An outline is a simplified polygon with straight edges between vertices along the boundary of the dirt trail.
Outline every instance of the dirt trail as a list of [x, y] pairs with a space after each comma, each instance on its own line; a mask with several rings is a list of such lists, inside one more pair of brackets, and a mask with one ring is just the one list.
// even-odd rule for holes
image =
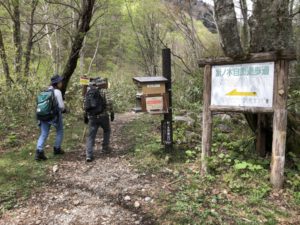
[[67, 153], [58, 165], [58, 172], [51, 171], [51, 181], [44, 186], [32, 195], [25, 203], [21, 203], [19, 207], [4, 214], [0, 221], [0, 225], [15, 224], [51, 224], [55, 225], [60, 224], [104, 224], [110, 225], [113, 224], [157, 224], [156, 219], [146, 213], [147, 209], [155, 206], [155, 193], [160, 186], [160, 182], [152, 177], [144, 174], [138, 174], [132, 167], [126, 158], [126, 154], [130, 146], [130, 142], [120, 135], [121, 128], [137, 116], [128, 112], [127, 114], [118, 115], [116, 120], [112, 125], [112, 147], [115, 151], [109, 155], [102, 155], [98, 148], [95, 152], [95, 160], [91, 163], [86, 163], [83, 154], [84, 150], [84, 146]]

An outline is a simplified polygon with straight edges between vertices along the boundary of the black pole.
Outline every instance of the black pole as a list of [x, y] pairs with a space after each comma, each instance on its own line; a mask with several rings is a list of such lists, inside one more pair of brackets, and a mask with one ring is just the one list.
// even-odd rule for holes
[[165, 113], [164, 116], [163, 126], [165, 135], [164, 140], [165, 150], [167, 151], [171, 151], [173, 147], [173, 136], [172, 115], [172, 89], [171, 68], [171, 52], [169, 48], [167, 48], [162, 50], [162, 72], [164, 77], [168, 80], [166, 84], [166, 88], [168, 95], [168, 103], [169, 101], [168, 113]]

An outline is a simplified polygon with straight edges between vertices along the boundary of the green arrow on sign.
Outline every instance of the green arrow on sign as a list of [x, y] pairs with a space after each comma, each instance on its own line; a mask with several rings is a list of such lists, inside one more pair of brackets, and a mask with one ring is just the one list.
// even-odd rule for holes
[[228, 96], [255, 96], [258, 94], [255, 92], [240, 92], [236, 90], [238, 89], [235, 89], [225, 94]]

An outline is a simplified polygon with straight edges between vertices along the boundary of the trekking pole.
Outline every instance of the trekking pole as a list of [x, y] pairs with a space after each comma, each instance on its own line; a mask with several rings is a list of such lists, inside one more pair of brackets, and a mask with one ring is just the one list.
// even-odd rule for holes
[[[83, 75], [80, 79], [80, 83], [82, 86], [82, 92], [83, 102], [87, 91], [87, 90], [90, 79], [90, 78], [87, 77], [87, 74]], [[81, 141], [82, 143], [86, 135], [87, 129], [87, 127], [85, 126], [82, 137]]]
[[82, 137], [81, 142], [83, 142], [87, 132], [87, 127], [85, 126]]

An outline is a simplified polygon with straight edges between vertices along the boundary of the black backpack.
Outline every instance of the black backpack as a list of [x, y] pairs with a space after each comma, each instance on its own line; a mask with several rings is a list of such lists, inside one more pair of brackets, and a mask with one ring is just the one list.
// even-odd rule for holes
[[85, 97], [84, 108], [88, 115], [96, 115], [100, 114], [104, 112], [106, 108], [106, 102], [104, 98], [102, 97], [100, 92], [98, 88], [92, 86], [87, 92]]

